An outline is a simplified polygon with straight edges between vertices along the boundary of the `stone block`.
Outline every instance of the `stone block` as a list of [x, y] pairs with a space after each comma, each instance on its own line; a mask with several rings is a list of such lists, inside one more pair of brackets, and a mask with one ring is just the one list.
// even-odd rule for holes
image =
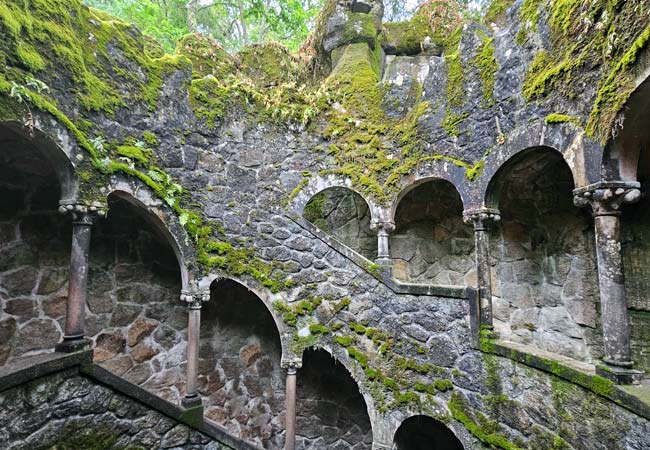
[[38, 315], [37, 308], [37, 303], [35, 300], [27, 298], [20, 298], [16, 299], [8, 300], [5, 304], [4, 310], [6, 314], [12, 315], [17, 317], [20, 323], [24, 322]]
[[37, 319], [29, 322], [22, 327], [18, 332], [15, 342], [15, 353], [16, 355], [25, 353], [29, 351], [49, 349], [54, 347], [62, 338], [59, 328], [54, 321], [47, 319]]
[[102, 362], [110, 359], [125, 351], [126, 345], [126, 341], [122, 333], [118, 331], [103, 333], [96, 337], [93, 358], [95, 362]]
[[13, 297], [30, 295], [36, 286], [39, 274], [35, 268], [30, 266], [26, 266], [7, 273], [4, 273], [2, 279], [2, 285], [7, 291], [9, 295]]
[[136, 320], [130, 327], [127, 336], [127, 343], [129, 347], [133, 347], [139, 343], [143, 339], [151, 334], [158, 325], [160, 323], [156, 320], [146, 319], [141, 318]]

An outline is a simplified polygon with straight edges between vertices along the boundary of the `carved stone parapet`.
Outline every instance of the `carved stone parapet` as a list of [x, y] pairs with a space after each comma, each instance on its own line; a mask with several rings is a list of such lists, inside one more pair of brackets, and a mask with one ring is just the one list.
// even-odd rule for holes
[[474, 225], [476, 230], [486, 230], [489, 224], [500, 221], [501, 217], [499, 210], [492, 208], [477, 208], [475, 209], [470, 209], [463, 212], [463, 219], [465, 223]]
[[89, 226], [93, 224], [95, 218], [105, 218], [108, 213], [108, 209], [104, 206], [96, 204], [89, 205], [85, 205], [77, 203], [73, 203], [62, 201], [59, 205], [59, 212], [62, 214], [71, 214], [73, 219], [73, 223], [81, 225], [87, 225]]
[[573, 191], [574, 197], [574, 204], [578, 207], [584, 207], [591, 206], [593, 216], [617, 216], [621, 214], [620, 207], [624, 204], [637, 203], [641, 198], [640, 183], [636, 182], [600, 182]]

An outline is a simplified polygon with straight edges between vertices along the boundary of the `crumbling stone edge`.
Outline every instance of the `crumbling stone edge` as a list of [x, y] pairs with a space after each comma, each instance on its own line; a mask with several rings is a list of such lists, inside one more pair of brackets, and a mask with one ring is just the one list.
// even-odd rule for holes
[[480, 345], [481, 351], [503, 357], [539, 370], [552, 374], [569, 382], [580, 386], [640, 416], [650, 420], [650, 404], [638, 397], [629, 393], [609, 380], [597, 375], [587, 373], [563, 364], [558, 361], [538, 356], [515, 349], [491, 339], [481, 338]]
[[0, 392], [4, 391], [42, 377], [69, 369], [77, 369], [80, 375], [89, 378], [158, 412], [174, 420], [198, 431], [235, 450], [258, 450], [258, 448], [230, 435], [220, 427], [207, 421], [202, 417], [198, 417], [188, 414], [186, 410], [163, 399], [113, 374], [107, 370], [93, 363], [91, 349], [79, 352], [63, 354], [59, 353], [51, 353], [32, 358], [27, 358], [0, 368]]

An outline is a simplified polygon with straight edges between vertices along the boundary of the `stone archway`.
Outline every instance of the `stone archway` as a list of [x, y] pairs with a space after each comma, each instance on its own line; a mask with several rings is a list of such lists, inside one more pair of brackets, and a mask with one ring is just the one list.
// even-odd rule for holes
[[63, 319], [65, 315], [69, 266], [71, 229], [70, 220], [58, 213], [59, 202], [62, 198], [76, 194], [76, 179], [66, 155], [36, 129], [34, 137], [27, 137], [18, 124], [4, 123], [0, 125], [0, 366], [13, 358], [50, 351], [63, 336]]
[[464, 447], [452, 431], [441, 422], [427, 416], [420, 415], [411, 417], [403, 421], [395, 434], [394, 443], [396, 450], [464, 450]]
[[369, 205], [361, 196], [352, 190], [345, 187], [330, 187], [314, 195], [306, 204], [303, 210], [303, 218], [322, 230], [338, 239], [349, 247], [371, 260], [375, 260], [377, 256], [377, 239], [374, 232], [370, 229], [372, 216]]
[[537, 147], [518, 153], [503, 165], [490, 182], [486, 200], [490, 207], [498, 207], [502, 219], [492, 230], [490, 254], [492, 258], [494, 279], [492, 291], [494, 325], [502, 339], [533, 346], [551, 352], [588, 362], [599, 357], [601, 352], [595, 250], [592, 221], [587, 212], [573, 205], [573, 174], [559, 151], [546, 147]]
[[463, 223], [463, 205], [460, 195], [453, 184], [445, 180], [436, 179], [419, 184], [403, 195], [396, 208], [395, 217], [395, 229], [390, 238], [391, 256], [393, 260], [393, 276], [398, 279], [411, 282], [444, 285], [475, 285], [474, 238], [472, 229]]
[[315, 450], [339, 449], [344, 450], [370, 450], [372, 446], [372, 430], [365, 400], [361, 394], [356, 383], [343, 364], [339, 363], [324, 349], [309, 349], [303, 354], [303, 364], [297, 375], [297, 448], [309, 448]]
[[281, 367], [282, 347], [278, 330], [271, 314], [260, 298], [242, 284], [230, 279], [216, 279], [211, 285], [211, 300], [203, 305], [200, 336], [199, 369], [199, 390], [204, 400], [206, 418], [226, 428], [232, 434], [266, 449], [283, 449], [284, 424], [281, 416], [284, 410], [284, 371]]

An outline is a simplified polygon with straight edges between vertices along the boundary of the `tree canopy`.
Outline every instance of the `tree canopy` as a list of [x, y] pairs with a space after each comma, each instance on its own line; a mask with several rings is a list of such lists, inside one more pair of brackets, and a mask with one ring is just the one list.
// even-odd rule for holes
[[[106, 11], [122, 19], [135, 24], [146, 34], [156, 39], [167, 52], [173, 52], [178, 39], [187, 33], [196, 32], [210, 35], [228, 51], [236, 51], [248, 44], [275, 41], [281, 42], [291, 50], [296, 50], [307, 37], [317, 15], [325, 0], [84, 0], [87, 5]], [[385, 0], [385, 21], [396, 21], [408, 19], [423, 0]], [[466, 7], [481, 5], [485, 0], [457, 0], [461, 6]]]

